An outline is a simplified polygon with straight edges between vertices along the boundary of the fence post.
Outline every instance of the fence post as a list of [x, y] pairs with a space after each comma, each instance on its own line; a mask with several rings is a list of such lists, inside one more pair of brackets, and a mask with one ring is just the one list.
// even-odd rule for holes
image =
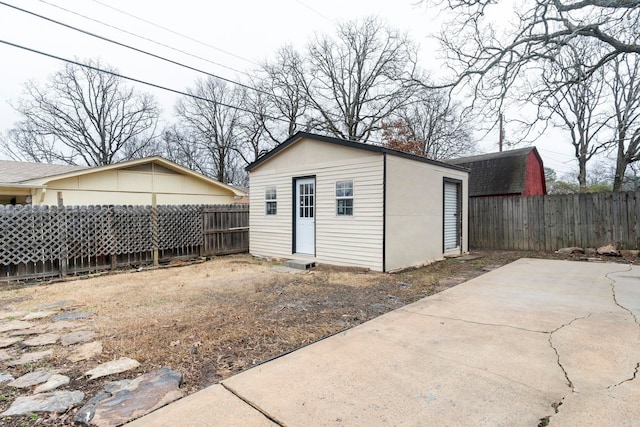
[[152, 195], [151, 221], [152, 238], [153, 252], [153, 265], [158, 267], [159, 263], [159, 231], [158, 218], [157, 197], [155, 192], [153, 192]]
[[59, 230], [61, 243], [59, 252], [59, 267], [61, 276], [66, 276], [67, 274], [68, 249], [67, 234], [66, 213], [63, 201], [62, 192], [58, 191], [57, 194], [58, 218]]

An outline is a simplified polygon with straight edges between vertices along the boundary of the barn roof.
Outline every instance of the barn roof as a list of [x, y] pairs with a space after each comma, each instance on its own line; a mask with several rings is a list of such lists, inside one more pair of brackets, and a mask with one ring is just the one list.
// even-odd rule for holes
[[533, 151], [539, 159], [539, 156], [535, 147], [528, 147], [519, 149], [499, 152], [448, 160], [449, 163], [471, 169], [469, 181], [469, 193], [470, 197], [477, 196], [519, 194], [524, 192], [526, 184], [526, 178], [527, 156]]

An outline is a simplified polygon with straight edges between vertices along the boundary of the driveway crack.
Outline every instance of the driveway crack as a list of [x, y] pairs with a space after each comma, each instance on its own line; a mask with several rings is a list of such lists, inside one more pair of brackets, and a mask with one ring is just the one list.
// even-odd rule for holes
[[607, 387], [608, 390], [619, 386], [623, 384], [624, 383], [632, 381], [636, 379], [638, 372], [640, 369], [640, 363], [639, 361], [636, 365], [632, 376], [614, 385]]
[[610, 273], [606, 274], [607, 279], [610, 280], [610, 288], [611, 286], [613, 300], [616, 305], [630, 314], [634, 320], [634, 321], [640, 328], [640, 321], [633, 311], [623, 305], [619, 303], [616, 293], [616, 280], [610, 277], [611, 274], [615, 274], [627, 272], [631, 271], [632, 269], [630, 266], [628, 269], [623, 271]]
[[[575, 393], [575, 387], [562, 363], [560, 355], [557, 349], [553, 343], [553, 334], [579, 320], [581, 320], [591, 317], [591, 312], [588, 315], [575, 318], [568, 322], [549, 332], [548, 342], [550, 346], [556, 354], [556, 361], [563, 373], [568, 386]], [[544, 427], [549, 425], [550, 419], [553, 415], [549, 415], [539, 419], [538, 427]], [[565, 394], [559, 402], [555, 402], [551, 405], [554, 410], [554, 414], [559, 413], [559, 408], [563, 403], [566, 397]]]
[[588, 315], [580, 317], [575, 318], [568, 322], [549, 332], [549, 336], [548, 340], [549, 344], [554, 351], [556, 355], [556, 360], [558, 365], [562, 371], [565, 377], [568, 386], [574, 391], [574, 386], [568, 374], [561, 361], [560, 355], [557, 349], [553, 343], [553, 334], [570, 325], [576, 321], [585, 319], [591, 317], [591, 312]]

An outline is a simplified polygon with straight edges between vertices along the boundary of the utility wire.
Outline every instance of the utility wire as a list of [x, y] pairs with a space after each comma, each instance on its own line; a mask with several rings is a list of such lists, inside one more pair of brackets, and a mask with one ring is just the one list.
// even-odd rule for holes
[[98, 0], [92, 0], [93, 2], [98, 4], [140, 21], [178, 36], [197, 43], [221, 52], [252, 64], [260, 66], [260, 64], [256, 62], [233, 53], [201, 41], [194, 38], [175, 31], [168, 28], [152, 22], [117, 8], [105, 3]]
[[174, 93], [192, 98], [210, 103], [215, 104], [252, 114], [261, 115], [266, 118], [273, 120], [289, 123], [288, 120], [264, 114], [245, 108], [224, 103], [182, 91], [146, 81], [94, 66], [65, 58], [24, 46], [4, 40], [0, 39], [0, 43], [54, 59], [103, 73], [148, 86]]
[[0, 0], [0, 4], [31, 15], [75, 31], [77, 31], [90, 36], [149, 56], [178, 66], [207, 75], [245, 88], [251, 90], [270, 96], [275, 96], [275, 95], [257, 88], [222, 77], [197, 68], [186, 65], [181, 63], [146, 51], [108, 38], [79, 28], [73, 26], [21, 8], [4, 2]]
[[77, 12], [49, 2], [45, 0], [38, 0], [42, 3], [93, 22], [97, 23], [143, 40], [148, 41], [157, 45], [192, 57], [232, 71], [251, 77], [253, 76], [246, 72], [208, 59], [188, 52], [154, 40], [150, 38], [137, 34], [119, 27]]
[[297, 3], [302, 6], [314, 13], [333, 24], [337, 24], [334, 20], [328, 17], [322, 13], [308, 5], [302, 1], [300, 0], [296, 0]]

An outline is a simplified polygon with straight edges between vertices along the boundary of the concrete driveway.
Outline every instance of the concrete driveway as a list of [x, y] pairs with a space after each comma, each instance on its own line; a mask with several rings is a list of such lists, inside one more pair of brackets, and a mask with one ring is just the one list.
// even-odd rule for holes
[[130, 424], [134, 426], [277, 426], [536, 426], [540, 425], [561, 426], [640, 426], [640, 267], [612, 264], [523, 259], [492, 272], [247, 371], [172, 404]]

